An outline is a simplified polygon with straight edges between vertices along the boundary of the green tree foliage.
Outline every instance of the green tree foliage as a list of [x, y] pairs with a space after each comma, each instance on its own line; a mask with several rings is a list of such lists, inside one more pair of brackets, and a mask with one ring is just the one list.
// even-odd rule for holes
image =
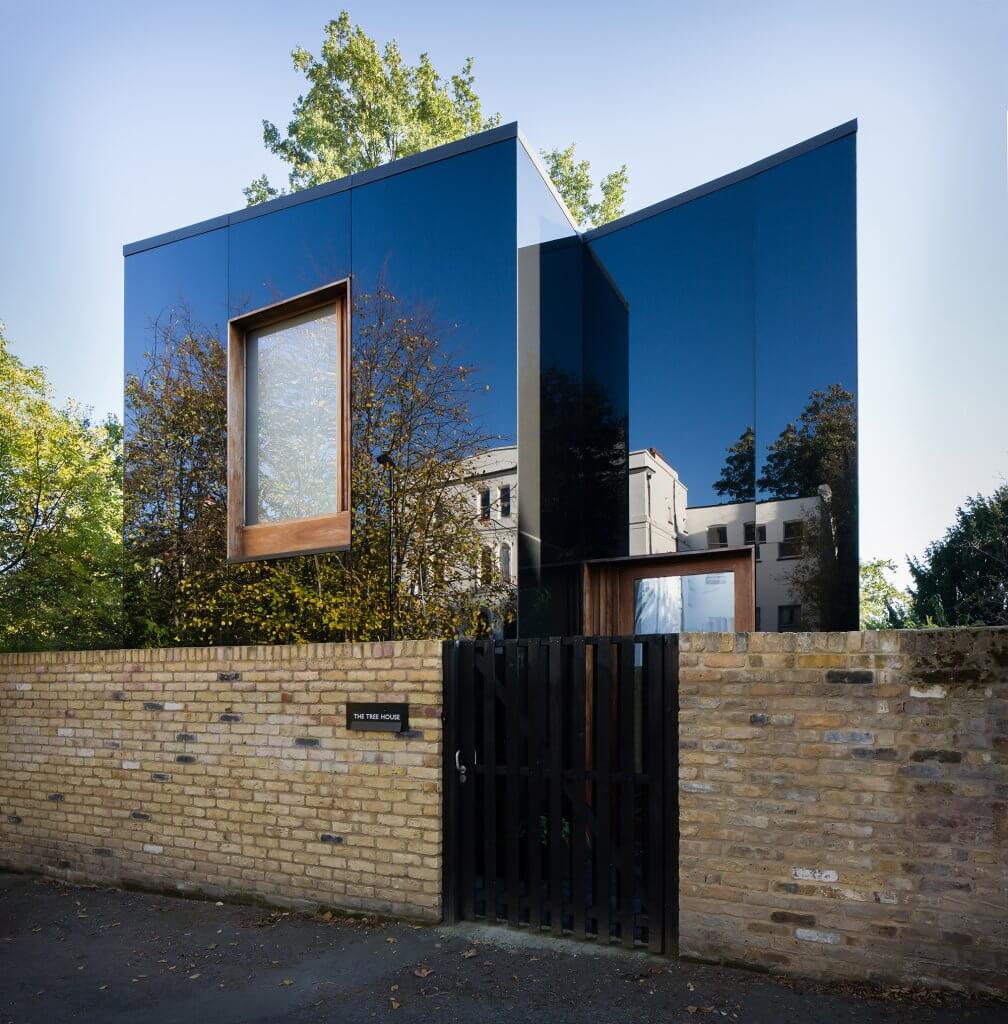
[[[319, 58], [299, 46], [291, 53], [294, 69], [304, 75], [310, 87], [295, 103], [285, 137], [270, 121], [263, 121], [264, 145], [290, 166], [289, 189], [295, 191], [361, 171], [479, 132], [499, 124], [499, 115], [484, 116], [474, 87], [473, 60], [468, 57], [460, 71], [444, 79], [424, 52], [415, 67], [406, 63], [394, 39], [382, 48], [358, 26], [353, 25], [346, 10], [327, 24]], [[263, 175], [244, 190], [250, 205], [281, 194]]]
[[904, 625], [910, 606], [910, 598], [906, 591], [901, 590], [889, 579], [889, 574], [894, 573], [897, 567], [895, 561], [884, 559], [874, 559], [860, 563], [860, 623], [862, 629], [870, 630], [900, 628]]
[[753, 501], [755, 497], [756, 468], [755, 463], [755, 433], [752, 426], [747, 426], [737, 441], [727, 449], [726, 460], [719, 479], [714, 484], [715, 493], [721, 496], [726, 496], [734, 503]]
[[989, 498], [979, 495], [970, 498], [957, 510], [955, 520], [942, 538], [929, 545], [922, 559], [908, 559], [913, 582], [911, 593], [911, 614], [899, 625], [908, 626], [1003, 626], [1008, 625], [1008, 485], [1001, 485]]
[[468, 400], [478, 387], [469, 368], [452, 359], [428, 313], [404, 309], [389, 291], [382, 287], [355, 300], [352, 393], [352, 546], [349, 552], [229, 565], [224, 559], [226, 518], [224, 352], [215, 331], [192, 323], [185, 315], [162, 326], [145, 375], [128, 383], [127, 404], [132, 431], [127, 451], [129, 491], [126, 534], [131, 573], [129, 600], [134, 641], [139, 644], [292, 642], [381, 639], [388, 634], [389, 496], [387, 472], [376, 463], [380, 452], [391, 451], [394, 463], [394, 580], [398, 637], [448, 636], [485, 631], [491, 618], [511, 615], [512, 589], [501, 582], [495, 566], [483, 586], [476, 586], [480, 560], [478, 510], [464, 481], [471, 459], [491, 442], [472, 424]]
[[95, 425], [73, 403], [62, 409], [55, 407], [43, 370], [26, 366], [10, 352], [0, 324], [0, 650], [31, 650], [110, 647], [120, 644], [121, 594], [120, 584], [122, 503], [121, 425], [113, 418]]
[[598, 200], [592, 199], [595, 192], [589, 161], [575, 159], [575, 145], [573, 141], [567, 148], [540, 152], [554, 184], [571, 213], [580, 224], [598, 226], [620, 217], [624, 213], [625, 195], [629, 181], [628, 170], [625, 164], [605, 175], [598, 184]]
[[[345, 11], [327, 24], [319, 57], [299, 46], [292, 51], [293, 68], [307, 79], [307, 91], [295, 102], [285, 135], [271, 122], [263, 120], [263, 144], [289, 166], [288, 189], [279, 189], [263, 174], [243, 190], [249, 205], [364, 170], [441, 145], [498, 125], [500, 114], [485, 116], [475, 86], [472, 58], [467, 58], [459, 71], [446, 77], [435, 69], [427, 53], [422, 53], [416, 66], [406, 62], [394, 39], [381, 48]], [[589, 161], [576, 161], [574, 143], [566, 149], [542, 153], [557, 190], [580, 223], [600, 225], [622, 215], [628, 179], [626, 164], [608, 174], [600, 182], [596, 202]]]

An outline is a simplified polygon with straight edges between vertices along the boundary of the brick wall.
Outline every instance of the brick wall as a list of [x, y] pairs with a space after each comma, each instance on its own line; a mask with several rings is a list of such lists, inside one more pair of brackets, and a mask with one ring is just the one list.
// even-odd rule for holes
[[[430, 920], [441, 917], [441, 659], [437, 642], [405, 642], [393, 644], [199, 649], [0, 655], [0, 866], [51, 871], [72, 879], [127, 883], [210, 894], [249, 895], [284, 903], [370, 909]], [[346, 700], [409, 701], [412, 735], [346, 731]]]
[[1008, 991], [1008, 629], [927, 633], [688, 635], [681, 637], [681, 948], [686, 953], [805, 974]]
[[[814, 976], [952, 985], [1008, 992], [1008, 629], [925, 633], [685, 635], [681, 638], [681, 952]], [[0, 656], [0, 865], [48, 871], [65, 877], [382, 911], [431, 920], [441, 916], [441, 662], [438, 642]], [[409, 701], [415, 737], [346, 731], [346, 699]]]

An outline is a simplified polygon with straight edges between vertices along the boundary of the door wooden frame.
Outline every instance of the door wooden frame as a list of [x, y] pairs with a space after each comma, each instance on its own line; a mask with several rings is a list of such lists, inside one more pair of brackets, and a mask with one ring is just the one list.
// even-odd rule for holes
[[679, 552], [585, 562], [583, 576], [583, 629], [589, 635], [631, 635], [634, 631], [633, 596], [634, 583], [641, 579], [726, 572], [734, 572], [734, 610], [736, 631], [747, 632], [755, 629], [755, 547], [744, 546], [699, 551]]

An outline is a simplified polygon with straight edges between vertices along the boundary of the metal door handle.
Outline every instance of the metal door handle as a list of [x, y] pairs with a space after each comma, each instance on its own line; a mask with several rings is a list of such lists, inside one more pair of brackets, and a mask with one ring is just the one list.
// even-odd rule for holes
[[466, 780], [466, 766], [460, 761], [461, 750], [457, 750], [455, 756], [455, 767], [459, 775], [460, 783], [464, 784]]

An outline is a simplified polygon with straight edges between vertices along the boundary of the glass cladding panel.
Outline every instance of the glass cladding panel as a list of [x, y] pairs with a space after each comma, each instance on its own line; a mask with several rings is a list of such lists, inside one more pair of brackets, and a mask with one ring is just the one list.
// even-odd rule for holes
[[626, 310], [618, 293], [590, 255], [533, 160], [518, 146], [519, 432], [522, 496], [519, 508], [519, 627], [522, 636], [580, 632], [580, 559], [624, 554], [626, 474]]
[[350, 193], [346, 191], [233, 224], [230, 228], [229, 285], [230, 316], [236, 316], [346, 278], [350, 270]]
[[[754, 178], [756, 281], [756, 399], [757, 521], [764, 536], [757, 573], [757, 600], [763, 629], [858, 629], [857, 366], [855, 136], [851, 135], [773, 168]], [[795, 625], [795, 606], [801, 609]]]
[[[501, 546], [517, 547], [516, 511], [522, 508], [517, 446], [516, 140], [511, 139], [355, 187], [352, 191], [352, 383], [355, 536], [387, 536], [388, 476], [392, 476], [399, 617], [404, 621], [413, 615], [418, 635], [445, 635], [472, 628], [503, 633], [515, 625], [513, 587], [501, 578]], [[500, 515], [500, 488], [510, 487], [511, 517]], [[376, 468], [382, 451], [392, 451], [395, 464], [388, 473]], [[489, 515], [482, 516], [479, 494], [485, 489], [490, 495]]]
[[224, 561], [226, 542], [226, 416], [227, 232], [222, 228], [125, 257], [124, 381], [124, 537], [127, 554], [124, 586], [125, 646], [178, 643], [175, 612], [185, 599], [180, 597], [181, 581]]
[[514, 445], [516, 434], [515, 226], [516, 222], [514, 141], [506, 141], [352, 189], [352, 240], [355, 337], [375, 323], [376, 299], [380, 294], [391, 307], [384, 310], [436, 333], [439, 350], [472, 368], [470, 413], [493, 445]]
[[745, 181], [591, 240], [590, 245], [601, 266], [627, 301], [629, 325], [629, 470], [627, 523], [629, 555], [707, 549], [710, 537], [718, 537], [717, 547], [744, 545], [745, 523], [754, 521], [754, 319], [752, 207], [752, 182]]
[[340, 308], [337, 304], [248, 333], [245, 341], [246, 377], [246, 523], [275, 522], [339, 512], [340, 404]]
[[218, 339], [225, 337], [227, 316], [227, 229], [219, 229], [130, 255], [125, 260], [125, 283], [124, 360], [126, 376], [142, 374], [148, 368], [152, 355], [163, 348], [166, 338], [178, 332], [173, 327], [184, 323], [214, 335]]

